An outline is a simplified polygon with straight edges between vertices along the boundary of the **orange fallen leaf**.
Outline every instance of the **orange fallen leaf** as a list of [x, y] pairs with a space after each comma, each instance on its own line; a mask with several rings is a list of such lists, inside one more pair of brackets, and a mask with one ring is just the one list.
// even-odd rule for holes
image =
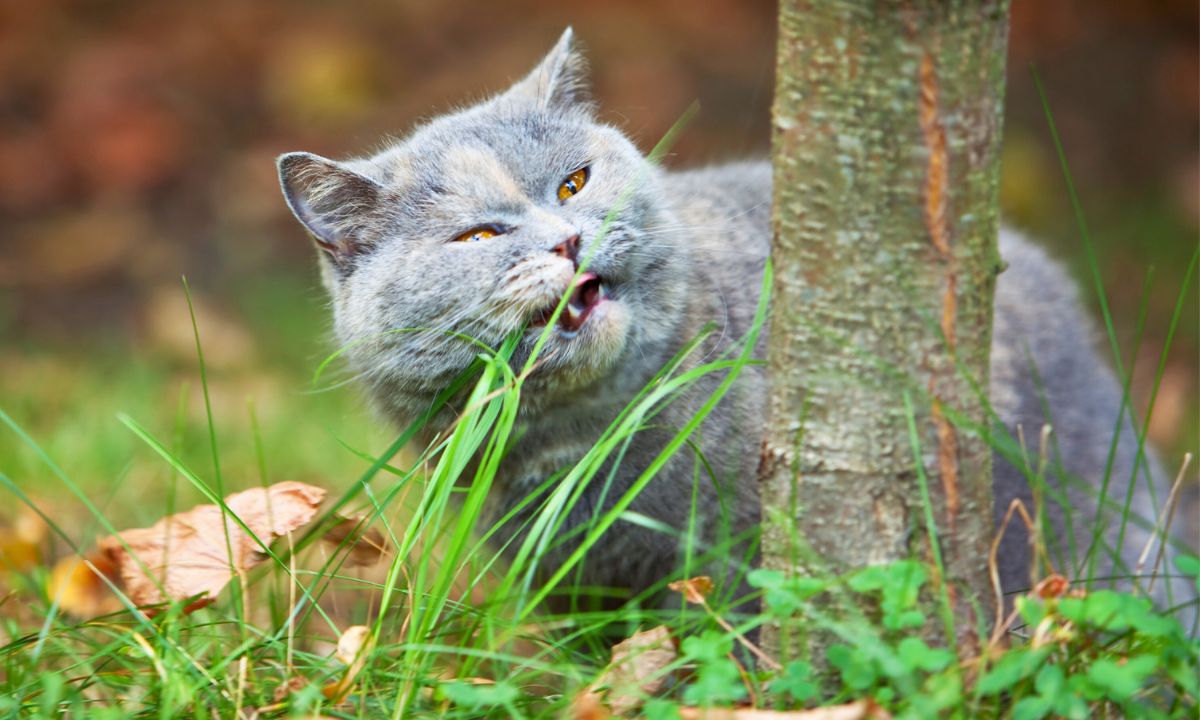
[[347, 516], [334, 525], [322, 536], [322, 540], [346, 553], [344, 564], [347, 567], [367, 566], [376, 564], [388, 550], [383, 534], [377, 529], [363, 526], [361, 518]]
[[8, 533], [0, 530], [0, 570], [20, 573], [31, 569], [39, 564], [40, 555], [38, 546], [26, 542], [18, 538], [13, 537]]
[[1058, 574], [1053, 574], [1040, 581], [1033, 589], [1031, 594], [1043, 599], [1059, 598], [1065, 595], [1071, 588], [1070, 581]]
[[13, 531], [17, 537], [29, 543], [41, 543], [49, 536], [49, 527], [44, 517], [28, 505], [22, 504], [13, 525]]
[[322, 689], [323, 695], [334, 704], [341, 703], [353, 687], [354, 683], [366, 664], [374, 647], [374, 639], [367, 626], [358, 625], [349, 627], [339, 638], [334, 657], [349, 666], [338, 681], [325, 685]]
[[[114, 567], [125, 592], [136, 605], [146, 605], [199, 596], [192, 609], [211, 603], [235, 574], [247, 571], [267, 558], [259, 543], [232, 518], [223, 518], [222, 509], [215, 505], [200, 505], [188, 511], [166, 517], [151, 527], [128, 530], [99, 540], [98, 549]], [[227, 496], [226, 505], [260, 541], [267, 543], [311, 522], [325, 494], [323, 489], [297, 482], [281, 482], [266, 488], [256, 488]]]
[[91, 618], [117, 611], [123, 606], [101, 575], [107, 576], [111, 582], [116, 580], [116, 569], [106, 555], [94, 551], [84, 559], [77, 556], [64, 557], [56, 563], [52, 571], [48, 586], [49, 597], [65, 612], [76, 617]]
[[369, 636], [369, 628], [362, 625], [356, 625], [348, 628], [341, 636], [338, 641], [335, 653], [335, 657], [346, 665], [352, 665]]
[[637, 709], [645, 700], [661, 691], [669, 677], [662, 671], [678, 657], [668, 629], [663, 625], [640, 632], [614, 646], [610, 662], [593, 683], [577, 695], [572, 705], [572, 717], [579, 719], [604, 717], [602, 702], [616, 715], [625, 715]]
[[672, 582], [667, 587], [673, 591], [682, 593], [687, 602], [694, 604], [703, 604], [707, 596], [713, 590], [713, 582], [709, 576], [698, 576], [693, 578]]
[[607, 720], [613, 716], [604, 705], [599, 694], [591, 691], [583, 691], [575, 697], [571, 705], [569, 717], [573, 720]]
[[284, 703], [291, 695], [301, 690], [309, 684], [308, 679], [302, 676], [292, 676], [284, 682], [277, 686], [273, 694], [273, 699], [276, 704]]
[[48, 534], [48, 527], [43, 519], [27, 505], [22, 505], [12, 526], [0, 528], [0, 570], [15, 572], [23, 572], [37, 566], [41, 560], [41, 547]]

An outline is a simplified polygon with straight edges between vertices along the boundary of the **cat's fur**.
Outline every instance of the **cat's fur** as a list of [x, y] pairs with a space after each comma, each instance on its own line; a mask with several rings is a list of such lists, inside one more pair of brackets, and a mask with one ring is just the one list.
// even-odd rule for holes
[[[720, 331], [704, 352], [717, 354], [746, 333], [752, 319], [769, 244], [770, 167], [762, 161], [675, 173], [651, 164], [620, 131], [596, 121], [585, 91], [583, 64], [568, 31], [538, 67], [511, 89], [478, 105], [440, 117], [372, 157], [336, 162], [305, 153], [284, 154], [278, 163], [286, 201], [322, 247], [324, 279], [331, 296], [337, 335], [380, 409], [400, 424], [414, 419], [478, 353], [470, 344], [441, 333], [385, 333], [398, 328], [453, 329], [495, 346], [561, 298], [576, 269], [560, 249], [576, 233], [587, 248], [615, 205], [622, 210], [598, 242], [589, 266], [611, 294], [572, 338], [555, 329], [523, 394], [521, 438], [501, 467], [492, 514], [511, 506], [542, 480], [579, 459], [630, 399], [705, 324], [716, 321]], [[1121, 396], [1115, 376], [1094, 351], [1091, 329], [1062, 268], [1018, 234], [1004, 230], [999, 247], [1010, 268], [998, 280], [991, 380], [993, 405], [1010, 430], [1021, 424], [1034, 439], [1051, 410], [1061, 458], [1074, 474], [1092, 481], [1101, 478]], [[704, 425], [698, 441], [726, 487], [721, 499], [711, 482], [701, 482], [698, 506], [711, 538], [724, 499], [735, 531], [759, 522], [755, 475], [765, 396], [763, 371], [750, 368]], [[588, 553], [583, 579], [587, 584], [642, 589], [677, 570], [677, 541], [643, 525], [620, 522]], [[693, 454], [681, 452], [644, 490], [630, 509], [675, 528], [686, 529], [693, 502]], [[720, 376], [707, 376], [633, 441], [606, 502], [621, 493], [709, 394]], [[1002, 545], [1000, 572], [1006, 590], [1028, 585], [1028, 547], [1019, 528]], [[1033, 506], [1023, 474], [997, 457], [994, 483], [998, 515], [1018, 496]], [[1126, 427], [1115, 458], [1111, 496], [1123, 499], [1137, 445]], [[1068, 491], [1085, 548], [1095, 506], [1088, 491]], [[561, 203], [554, 194], [566, 175], [585, 165], [591, 172], [583, 191]], [[599, 482], [571, 512], [567, 528], [583, 523], [597, 511]], [[503, 225], [507, 232], [479, 243], [452, 242], [460, 233], [483, 224]], [[1125, 545], [1140, 550], [1149, 534], [1131, 524]], [[514, 364], [520, 367], [540, 329], [528, 329]], [[1138, 489], [1133, 511], [1153, 517], [1148, 495]], [[551, 566], [562, 558], [562, 548], [544, 561]], [[429, 432], [445, 427], [446, 416], [436, 419]], [[1051, 519], [1061, 528], [1061, 512], [1054, 506]]]

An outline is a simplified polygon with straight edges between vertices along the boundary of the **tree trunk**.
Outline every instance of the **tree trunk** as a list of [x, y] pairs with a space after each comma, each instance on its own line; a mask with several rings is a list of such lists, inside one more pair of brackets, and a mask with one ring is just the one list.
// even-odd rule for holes
[[[936, 592], [923, 600], [926, 617], [936, 618], [941, 587], [948, 591], [959, 646], [977, 643], [976, 630], [987, 623], [991, 594], [986, 560], [993, 527], [991, 508], [991, 451], [967, 425], [988, 423], [979, 392], [987, 389], [994, 281], [999, 268], [997, 200], [1008, 17], [1008, 0], [825, 0], [815, 3], [785, 0], [781, 4], [776, 93], [773, 114], [774, 210], [772, 318], [768, 354], [772, 391], [760, 476], [764, 512], [763, 565], [791, 572], [837, 572], [909, 557], [925, 558]], [[916, 464], [924, 466], [945, 577], [939, 576]], [[778, 625], [764, 629], [763, 640], [778, 658], [795, 656], [794, 642], [783, 642]], [[911, 399], [921, 453], [914, 459], [905, 394]], [[925, 635], [945, 641], [940, 624], [930, 622]], [[818, 657], [822, 640], [815, 635], [808, 650]], [[972, 601], [986, 610], [981, 619], [972, 609]]]

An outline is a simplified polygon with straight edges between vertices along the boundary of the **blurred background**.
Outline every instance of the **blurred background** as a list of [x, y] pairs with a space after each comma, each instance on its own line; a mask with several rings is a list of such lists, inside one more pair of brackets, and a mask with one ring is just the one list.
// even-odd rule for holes
[[[390, 434], [366, 413], [353, 389], [314, 392], [310, 374], [331, 348], [311, 244], [280, 201], [273, 160], [279, 152], [302, 149], [333, 156], [366, 152], [424, 118], [492, 92], [526, 72], [570, 23], [588, 51], [604, 119], [617, 123], [648, 149], [696, 98], [703, 109], [680, 140], [669, 163], [682, 166], [767, 153], [776, 19], [775, 3], [743, 0], [612, 0], [603, 3], [253, 0], [189, 3], [154, 0], [0, 0], [0, 407], [44, 446], [47, 453], [107, 511], [151, 522], [177, 486], [173, 473], [115, 418], [126, 411], [206, 474], [212, 470], [194, 343], [180, 277], [188, 277], [205, 351], [222, 466], [231, 485], [290, 479], [349, 483], [363, 465], [341, 445], [379, 448]], [[1140, 406], [1148, 399], [1200, 223], [1198, 20], [1195, 0], [1014, 0], [1002, 199], [1008, 220], [1044, 240], [1086, 280], [1086, 258], [1029, 68], [1037, 66], [1056, 117], [1096, 248], [1127, 365], [1131, 360], [1142, 302], [1146, 311], [1133, 388]], [[1194, 281], [1162, 375], [1151, 434], [1174, 469], [1186, 450], [1197, 450], [1199, 319]], [[6, 430], [0, 433], [0, 469], [21, 485], [72, 509], [41, 456]]]

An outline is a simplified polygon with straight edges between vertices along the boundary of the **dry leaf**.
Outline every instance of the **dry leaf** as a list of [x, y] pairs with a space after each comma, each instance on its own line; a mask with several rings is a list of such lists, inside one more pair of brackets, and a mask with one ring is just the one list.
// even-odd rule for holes
[[703, 604], [707, 595], [713, 590], [713, 583], [710, 577], [706, 576], [698, 576], [693, 578], [672, 582], [667, 586], [673, 591], [682, 593], [687, 602], [694, 604]]
[[594, 713], [597, 701], [604, 700], [614, 715], [624, 715], [637, 709], [647, 697], [657, 694], [669, 678], [661, 671], [677, 658], [676, 648], [665, 625], [635, 634], [613, 647], [611, 661], [594, 682], [577, 696], [572, 708], [573, 716], [580, 719], [602, 717]]
[[13, 524], [9, 527], [0, 528], [0, 569], [15, 572], [24, 572], [40, 564], [41, 558], [41, 546], [48, 535], [49, 529], [42, 517], [27, 505], [22, 504]]
[[[223, 518], [221, 509], [215, 505], [202, 505], [185, 512], [166, 517], [151, 527], [130, 530], [99, 540], [98, 547], [115, 568], [126, 593], [136, 605], [158, 604], [167, 600], [202, 596], [189, 610], [211, 603], [235, 574], [247, 571], [266, 559], [259, 544], [233, 518]], [[296, 482], [283, 482], [264, 488], [257, 488], [227, 496], [226, 505], [262, 542], [267, 543], [312, 521], [325, 494], [323, 489]]]
[[1070, 581], [1058, 574], [1054, 574], [1047, 577], [1039, 582], [1033, 589], [1031, 594], [1043, 599], [1059, 598], [1065, 595], [1071, 588]]
[[49, 527], [43, 516], [28, 505], [22, 504], [14, 523], [12, 529], [16, 537], [30, 544], [37, 544], [43, 542], [49, 536]]
[[308, 679], [302, 676], [294, 676], [277, 686], [273, 694], [273, 701], [277, 704], [284, 703], [288, 697], [307, 686], [309, 683]]
[[339, 639], [334, 656], [348, 666], [340, 679], [336, 682], [325, 685], [322, 689], [323, 695], [334, 704], [340, 704], [350, 692], [357, 677], [364, 668], [374, 646], [374, 639], [367, 626], [357, 625], [347, 629]]
[[323, 541], [335, 547], [340, 547], [339, 552], [346, 552], [344, 564], [347, 567], [367, 566], [376, 564], [388, 550], [383, 534], [377, 529], [363, 526], [361, 518], [345, 517], [330, 528], [322, 537]]
[[585, 690], [577, 695], [572, 702], [569, 717], [573, 720], [607, 720], [613, 716], [603, 704], [601, 696], [597, 693], [589, 690]]
[[27, 542], [8, 529], [0, 529], [0, 570], [20, 573], [31, 569], [39, 564], [40, 554], [38, 545]]
[[867, 699], [846, 704], [805, 710], [789, 711], [780, 711], [749, 708], [735, 708], [731, 709], [683, 707], [679, 708], [679, 714], [682, 720], [890, 720], [891, 714], [871, 700]]
[[352, 665], [362, 649], [364, 642], [369, 638], [369, 628], [362, 625], [356, 625], [348, 628], [341, 636], [338, 641], [335, 657], [346, 665]]
[[65, 557], [57, 562], [52, 571], [48, 588], [50, 599], [58, 604], [63, 611], [75, 617], [90, 618], [118, 611], [123, 605], [98, 572], [115, 581], [116, 569], [107, 555], [94, 551], [85, 560], [76, 556]]

